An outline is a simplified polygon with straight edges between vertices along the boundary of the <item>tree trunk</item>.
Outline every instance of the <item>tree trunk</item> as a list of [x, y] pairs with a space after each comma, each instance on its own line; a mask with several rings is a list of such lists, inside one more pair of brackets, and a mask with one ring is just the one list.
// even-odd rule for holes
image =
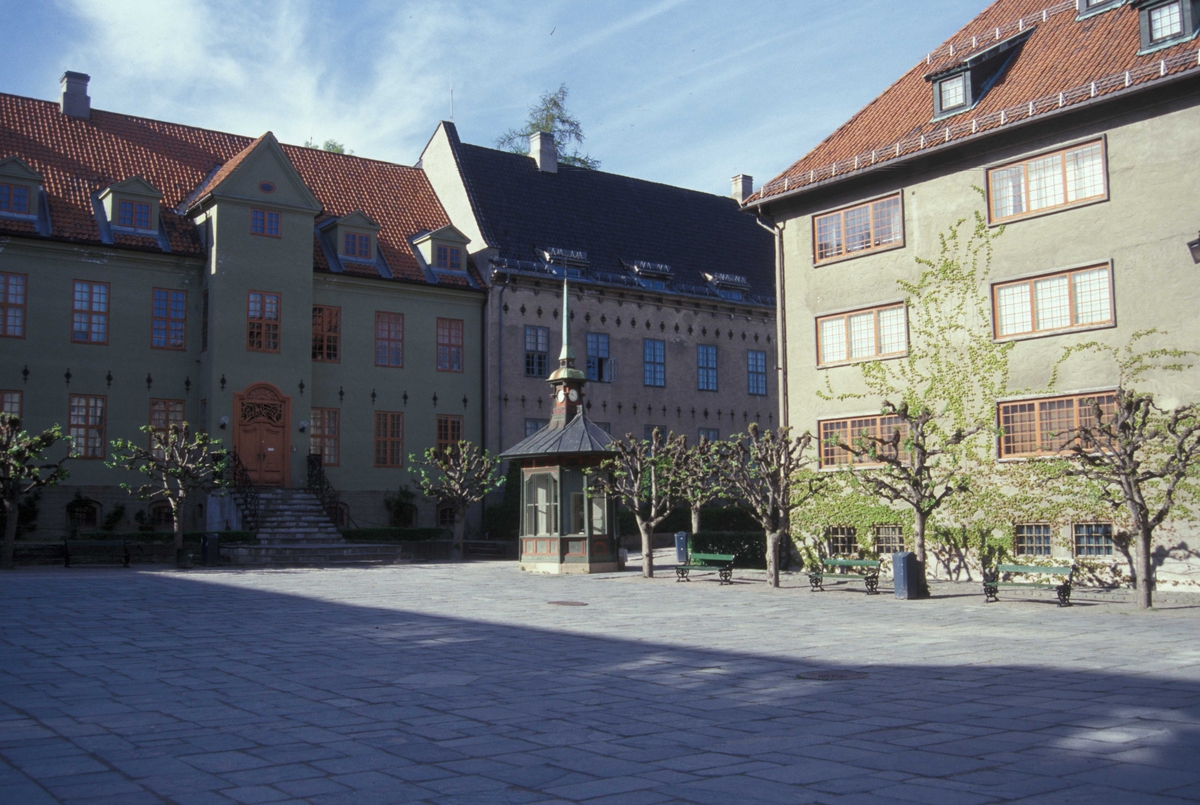
[[464, 557], [465, 521], [465, 512], [461, 513], [456, 513], [453, 528], [452, 551], [451, 558], [455, 561], [462, 561]]
[[184, 567], [185, 563], [185, 555], [183, 541], [183, 513], [184, 505], [171, 500], [173, 532], [174, 534], [174, 543], [177, 567]]
[[0, 567], [6, 570], [11, 570], [14, 566], [14, 551], [19, 508], [17, 499], [6, 499], [3, 501], [5, 516], [5, 528], [3, 542], [2, 560], [0, 560]]
[[649, 524], [639, 521], [638, 526], [641, 537], [642, 547], [642, 562], [643, 576], [646, 578], [653, 578], [654, 574], [653, 559], [653, 533], [652, 528]]
[[1137, 604], [1139, 609], [1150, 609], [1152, 605], [1152, 596], [1154, 583], [1150, 552], [1152, 533], [1143, 525], [1139, 530], [1136, 549], [1136, 582]]
[[926, 558], [925, 535], [927, 523], [927, 515], [918, 510], [914, 510], [914, 551], [917, 559], [920, 596], [925, 597], [929, 596], [929, 591], [926, 572]]
[[693, 504], [691, 507], [691, 520], [692, 534], [694, 535], [700, 531], [700, 504]]
[[781, 541], [782, 531], [771, 531], [766, 533], [766, 541], [767, 545], [766, 550], [767, 570], [768, 580], [771, 587], [775, 588], [779, 588], [779, 548]]

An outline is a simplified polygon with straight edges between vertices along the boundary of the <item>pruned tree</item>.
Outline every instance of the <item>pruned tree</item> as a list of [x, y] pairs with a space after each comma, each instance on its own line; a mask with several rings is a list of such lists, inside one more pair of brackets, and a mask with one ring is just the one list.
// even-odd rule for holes
[[1116, 361], [1120, 373], [1116, 392], [1110, 395], [1098, 395], [1090, 400], [1090, 412], [1081, 412], [1079, 428], [1062, 435], [1069, 461], [1062, 471], [1063, 476], [1084, 478], [1099, 485], [1104, 501], [1128, 523], [1133, 542], [1138, 608], [1150, 609], [1155, 583], [1151, 552], [1155, 532], [1173, 511], [1186, 510], [1197, 500], [1200, 460], [1200, 404], [1190, 403], [1159, 407], [1153, 394], [1133, 388], [1149, 371], [1184, 371], [1194, 364], [1181, 362], [1198, 353], [1175, 349], [1137, 350], [1140, 340], [1158, 333], [1157, 329], [1135, 332], [1126, 346], [1118, 347], [1092, 342], [1067, 347], [1059, 363], [1080, 352], [1107, 354]]
[[1012, 392], [1008, 387], [1010, 342], [997, 342], [991, 330], [988, 297], [984, 290], [989, 276], [994, 242], [1003, 230], [990, 231], [983, 215], [976, 210], [972, 219], [964, 217], [939, 236], [940, 251], [937, 259], [916, 258], [920, 273], [914, 281], [897, 281], [906, 298], [908, 337], [905, 356], [890, 361], [872, 360], [859, 365], [866, 393], [820, 393], [825, 399], [871, 399], [880, 401], [878, 424], [856, 432], [823, 433], [823, 444], [848, 471], [838, 478], [887, 505], [906, 507], [912, 511], [913, 545], [919, 563], [921, 586], [925, 592], [926, 538], [931, 519], [951, 499], [964, 496], [994, 481], [995, 459], [988, 452], [996, 432], [996, 400]]
[[422, 494], [439, 505], [452, 508], [454, 516], [452, 550], [452, 558], [462, 560], [466, 513], [469, 507], [481, 501], [489, 494], [504, 484], [505, 478], [497, 472], [502, 459], [471, 442], [463, 440], [446, 447], [427, 448], [421, 460], [410, 455], [410, 472]]
[[700, 532], [700, 512], [702, 507], [712, 501], [724, 497], [726, 493], [724, 481], [719, 471], [720, 451], [717, 444], [702, 436], [696, 444], [683, 450], [675, 470], [680, 499], [687, 503], [690, 509], [692, 534]]
[[967, 440], [984, 430], [982, 423], [945, 433], [937, 421], [937, 414], [917, 401], [903, 400], [898, 405], [887, 400], [882, 406], [880, 432], [863, 431], [848, 440], [839, 435], [836, 445], [873, 468], [850, 474], [850, 481], [874, 497], [910, 508], [913, 516], [913, 548], [922, 570], [920, 577], [922, 596], [928, 593], [924, 572], [926, 560], [926, 534], [930, 518], [954, 495], [970, 492], [970, 478], [980, 467], [968, 464], [966, 452], [960, 449]]
[[162, 428], [144, 426], [139, 429], [148, 435], [149, 446], [122, 439], [112, 440], [113, 453], [105, 463], [111, 468], [121, 468], [140, 473], [150, 480], [137, 486], [121, 482], [120, 487], [141, 500], [163, 500], [170, 506], [177, 566], [184, 565], [183, 535], [185, 504], [192, 495], [227, 486], [226, 473], [230, 458], [220, 441], [203, 432], [192, 433], [187, 422]]
[[528, 153], [530, 136], [537, 132], [551, 133], [553, 137], [559, 162], [565, 164], [588, 169], [599, 169], [600, 161], [580, 152], [585, 139], [581, 123], [567, 111], [566, 102], [569, 92], [565, 82], [556, 91], [544, 93], [536, 104], [530, 107], [525, 125], [521, 128], [508, 130], [495, 141], [496, 148], [513, 153], [524, 154]]
[[2, 558], [0, 564], [3, 569], [12, 569], [14, 564], [14, 551], [21, 497], [42, 487], [56, 485], [69, 476], [69, 472], [64, 466], [68, 455], [53, 463], [44, 458], [46, 451], [65, 437], [60, 427], [56, 426], [35, 435], [22, 431], [19, 417], [0, 414], [0, 494], [3, 500], [5, 523]]
[[739, 504], [749, 512], [766, 533], [766, 556], [769, 582], [772, 587], [779, 587], [779, 547], [790, 534], [792, 512], [810, 502], [827, 484], [828, 478], [813, 471], [814, 460], [805, 456], [814, 439], [808, 431], [793, 438], [789, 428], [761, 431], [756, 423], [752, 423], [745, 436], [734, 438], [721, 446], [721, 471], [730, 492], [739, 498]]
[[664, 435], [655, 427], [649, 439], [636, 440], [630, 432], [623, 439], [614, 441], [611, 446], [614, 456], [603, 461], [596, 476], [596, 484], [599, 489], [628, 507], [633, 513], [641, 536], [644, 578], [652, 578], [654, 574], [653, 559], [653, 530], [666, 519], [680, 495], [680, 475], [675, 469], [684, 462], [683, 457], [687, 450], [684, 436]]

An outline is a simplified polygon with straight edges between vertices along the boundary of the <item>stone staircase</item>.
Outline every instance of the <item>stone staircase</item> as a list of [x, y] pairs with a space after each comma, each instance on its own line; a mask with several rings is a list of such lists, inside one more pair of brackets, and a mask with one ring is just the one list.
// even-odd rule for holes
[[383, 544], [364, 544], [348, 543], [331, 521], [315, 495], [303, 489], [259, 488], [259, 526], [256, 545], [221, 545], [221, 558], [235, 565], [270, 566], [311, 566], [389, 564], [404, 561], [399, 546]]

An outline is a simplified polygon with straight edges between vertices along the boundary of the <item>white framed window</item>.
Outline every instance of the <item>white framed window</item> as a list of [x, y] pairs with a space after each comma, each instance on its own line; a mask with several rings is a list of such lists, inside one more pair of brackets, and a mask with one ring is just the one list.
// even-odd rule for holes
[[966, 101], [966, 74], [961, 74], [942, 80], [939, 84], [940, 111], [945, 112], [964, 105]]
[[1181, 3], [1177, 0], [1148, 10], [1149, 36], [1150, 42], [1155, 44], [1179, 35], [1183, 32], [1183, 15]]

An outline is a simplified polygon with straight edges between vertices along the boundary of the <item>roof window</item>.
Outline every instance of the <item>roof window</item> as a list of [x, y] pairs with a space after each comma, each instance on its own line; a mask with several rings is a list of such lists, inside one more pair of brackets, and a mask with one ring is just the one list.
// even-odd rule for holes
[[108, 187], [99, 194], [98, 199], [110, 230], [141, 235], [152, 235], [157, 236], [159, 227], [159, 208], [162, 196], [158, 190], [140, 177], [134, 176]]
[[581, 278], [587, 270], [589, 263], [587, 252], [553, 247], [549, 247], [541, 252], [545, 261], [548, 265], [561, 267], [569, 278]]
[[734, 301], [743, 301], [751, 286], [745, 276], [721, 273], [705, 273], [704, 277], [722, 298]]
[[16, 156], [0, 161], [0, 216], [7, 218], [19, 218], [33, 220], [38, 219], [39, 195], [41, 176]]
[[1127, 0], [1077, 0], [1078, 18], [1082, 18], [1103, 12], [1120, 6], [1124, 4]]
[[636, 277], [638, 284], [647, 289], [664, 291], [670, 290], [673, 274], [671, 267], [666, 264], [643, 261], [622, 261], [623, 265]]
[[978, 51], [945, 68], [926, 75], [925, 79], [933, 84], [934, 119], [956, 114], [974, 107], [1003, 74], [1023, 43], [1033, 31], [1031, 27], [1019, 33]]
[[1142, 53], [1170, 46], [1193, 38], [1197, 31], [1196, 25], [1198, 0], [1139, 0], [1134, 4], [1138, 9]]

